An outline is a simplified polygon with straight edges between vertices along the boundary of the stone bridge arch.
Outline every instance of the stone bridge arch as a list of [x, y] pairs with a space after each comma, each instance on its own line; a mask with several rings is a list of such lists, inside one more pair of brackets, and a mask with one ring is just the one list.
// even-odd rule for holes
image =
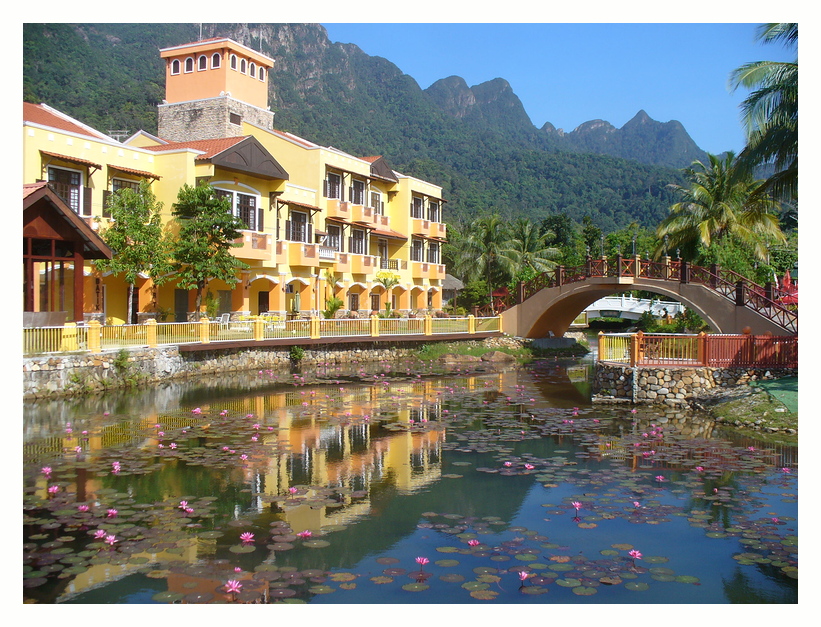
[[754, 334], [788, 335], [784, 328], [748, 307], [739, 306], [721, 294], [703, 285], [694, 283], [683, 283], [662, 279], [623, 276], [619, 277], [591, 277], [584, 280], [553, 287], [544, 288], [523, 302], [507, 309], [501, 314], [504, 333], [519, 337], [538, 338], [551, 336], [561, 337], [576, 317], [588, 306], [603, 296], [630, 290], [645, 290], [668, 297], [681, 302], [699, 314], [715, 333], [740, 333], [747, 327]]

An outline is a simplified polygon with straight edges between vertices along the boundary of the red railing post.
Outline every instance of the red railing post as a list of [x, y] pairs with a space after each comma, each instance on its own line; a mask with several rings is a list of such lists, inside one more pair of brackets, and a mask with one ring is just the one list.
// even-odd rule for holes
[[700, 365], [704, 366], [708, 366], [708, 361], [709, 357], [708, 352], [707, 334], [703, 331], [698, 334], [697, 359]]
[[616, 257], [616, 269], [617, 271], [616, 276], [621, 278], [622, 274], [622, 256], [619, 252]]
[[559, 265], [556, 270], [556, 276], [557, 286], [562, 286], [564, 282], [564, 267], [563, 265]]

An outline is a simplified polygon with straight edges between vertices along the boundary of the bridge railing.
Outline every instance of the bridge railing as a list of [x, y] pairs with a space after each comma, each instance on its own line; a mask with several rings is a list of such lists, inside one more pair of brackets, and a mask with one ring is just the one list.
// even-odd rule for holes
[[601, 332], [598, 337], [598, 362], [622, 363], [633, 367], [640, 366], [723, 367], [798, 368], [798, 337], [742, 334], [733, 335], [717, 334], [647, 334], [640, 332], [633, 334], [605, 334]]
[[771, 284], [761, 286], [738, 274], [715, 265], [708, 268], [693, 265], [683, 260], [673, 260], [665, 256], [661, 262], [635, 257], [624, 257], [618, 255], [612, 259], [595, 259], [588, 257], [584, 265], [572, 267], [558, 266], [555, 270], [543, 273], [526, 282], [522, 282], [514, 292], [494, 298], [493, 304], [478, 309], [482, 315], [495, 315], [523, 302], [543, 289], [575, 283], [591, 278], [631, 277], [637, 278], [660, 279], [681, 283], [693, 283], [703, 285], [731, 301], [737, 306], [745, 306], [792, 333], [798, 333], [798, 313], [777, 301], [777, 292]]

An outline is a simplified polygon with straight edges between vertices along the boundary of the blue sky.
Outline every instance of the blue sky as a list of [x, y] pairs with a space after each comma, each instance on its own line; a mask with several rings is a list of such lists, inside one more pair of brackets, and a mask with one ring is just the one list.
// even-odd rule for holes
[[471, 86], [499, 77], [507, 79], [535, 126], [541, 127], [546, 121], [568, 132], [587, 120], [603, 119], [620, 128], [642, 109], [657, 121], [679, 120], [699, 147], [709, 152], [740, 151], [745, 143], [738, 106], [746, 94], [742, 89], [731, 93], [727, 83], [732, 70], [744, 63], [759, 60], [794, 61], [794, 54], [775, 44], [762, 44], [754, 39], [758, 22], [741, 24], [624, 23], [323, 23], [332, 42], [354, 43], [369, 55], [385, 57], [414, 79], [424, 89], [437, 80], [454, 75], [461, 76]]

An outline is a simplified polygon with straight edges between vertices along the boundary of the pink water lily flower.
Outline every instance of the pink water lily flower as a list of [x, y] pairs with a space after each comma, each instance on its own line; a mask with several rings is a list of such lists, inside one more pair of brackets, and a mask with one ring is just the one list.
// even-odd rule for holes
[[570, 504], [574, 507], [574, 509], [578, 510], [582, 508], [582, 503], [577, 501], [575, 501]]
[[49, 466], [43, 466], [41, 470], [42, 474], [46, 475], [48, 477], [52, 472], [52, 468]]
[[429, 559], [425, 557], [418, 557], [414, 560], [421, 566], [423, 566], [429, 563]]
[[240, 540], [245, 543], [248, 543], [253, 542], [254, 538], [254, 534], [250, 532], [245, 532], [241, 534], [240, 535]]
[[78, 505], [78, 511], [82, 512], [86, 512], [90, 510], [89, 506], [85, 504], [80, 504], [82, 505]]
[[50, 485], [47, 490], [49, 494], [53, 495], [58, 493], [60, 489], [59, 486], [54, 485]]
[[526, 571], [520, 571], [518, 574], [521, 581], [523, 582], [527, 580], [530, 576], [530, 575], [531, 574]]
[[106, 535], [105, 540], [105, 542], [112, 546], [117, 542], [116, 536], [112, 534], [113, 535]]
[[201, 414], [202, 412], [201, 408], [198, 407], [192, 410], [193, 415], [194, 414]]
[[313, 533], [309, 530], [305, 530], [298, 532], [296, 535], [303, 540], [311, 537]]
[[629, 551], [628, 555], [635, 560], [637, 559], [641, 559], [643, 554], [639, 551], [635, 549]]
[[185, 510], [188, 506], [188, 502], [185, 500], [181, 500], [179, 505], [178, 508]]
[[242, 584], [237, 580], [228, 580], [225, 585], [226, 592], [235, 593], [239, 593], [242, 588]]
[[294, 494], [299, 490], [295, 487], [291, 487], [290, 486], [289, 491], [291, 494]]
[[468, 541], [468, 545], [471, 546], [478, 546], [480, 543], [480, 541], [475, 539], [472, 539]]
[[95, 531], [94, 538], [97, 539], [102, 539], [106, 537], [106, 535], [108, 535], [106, 531], [101, 529], [99, 529]]
[[113, 508], [111, 508], [107, 510], [107, 517], [112, 518], [117, 516], [118, 512], [119, 511]]

